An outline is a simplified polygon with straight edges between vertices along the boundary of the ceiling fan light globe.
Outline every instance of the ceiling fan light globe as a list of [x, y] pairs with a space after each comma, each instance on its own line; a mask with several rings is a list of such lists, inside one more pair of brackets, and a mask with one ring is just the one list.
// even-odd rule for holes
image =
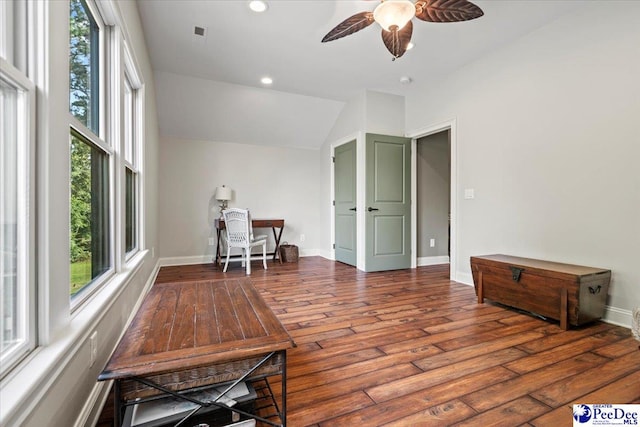
[[249, 7], [253, 12], [260, 13], [264, 12], [267, 10], [268, 6], [266, 2], [262, 0], [253, 0], [249, 1]]
[[373, 13], [374, 20], [384, 29], [387, 31], [391, 31], [392, 27], [396, 27], [399, 32], [415, 15], [416, 10], [414, 4], [409, 0], [386, 0], [377, 6]]

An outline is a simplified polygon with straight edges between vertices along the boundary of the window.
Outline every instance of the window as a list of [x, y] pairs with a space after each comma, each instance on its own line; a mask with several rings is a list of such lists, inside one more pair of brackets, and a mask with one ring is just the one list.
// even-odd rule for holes
[[70, 72], [70, 112], [85, 126], [97, 134], [99, 130], [99, 84], [100, 80], [99, 41], [99, 28], [85, 1], [81, 0], [70, 0], [70, 56], [69, 60]]
[[1, 58], [0, 63], [0, 263], [1, 286], [0, 295], [0, 365], [2, 369], [0, 377], [7, 371], [35, 346], [35, 253], [34, 249], [35, 223], [32, 207], [35, 201], [34, 182], [34, 155], [33, 128], [35, 121], [35, 91], [30, 81], [18, 70]]
[[71, 140], [71, 199], [70, 222], [71, 245], [70, 250], [71, 274], [71, 285], [70, 294], [73, 298], [88, 284], [108, 270], [110, 266], [109, 211], [109, 173], [108, 169], [109, 156], [104, 151], [90, 143], [77, 132], [72, 131]]
[[136, 128], [136, 98], [137, 92], [132, 85], [127, 72], [124, 81], [124, 152], [125, 163], [134, 164], [134, 146], [136, 142], [136, 138], [135, 134]]
[[0, 28], [0, 56], [10, 63], [15, 64], [13, 53], [13, 28], [14, 2], [0, 2], [0, 24], [3, 24]]
[[100, 55], [101, 37], [101, 28], [87, 1], [81, 0], [70, 0], [69, 108], [71, 116], [70, 144], [70, 296], [75, 305], [83, 299], [77, 296], [86, 296], [99, 277], [111, 269], [112, 262], [111, 251], [111, 224], [110, 169], [112, 150], [101, 137], [100, 117], [105, 104], [100, 100], [101, 76], [105, 69]]
[[136, 189], [137, 175], [130, 169], [126, 167], [126, 180], [125, 209], [125, 250], [127, 254], [133, 252], [137, 247], [137, 193]]
[[136, 247], [136, 230], [137, 226], [136, 221], [136, 207], [137, 203], [136, 180], [136, 174], [133, 168], [134, 160], [133, 156], [135, 143], [136, 117], [135, 113], [136, 109], [136, 93], [131, 84], [129, 78], [125, 73], [124, 86], [124, 147], [125, 169], [125, 251], [127, 254], [133, 251]]
[[139, 157], [142, 122], [141, 115], [142, 90], [138, 75], [131, 59], [128, 49], [125, 49], [125, 69], [123, 107], [123, 149], [125, 169], [125, 252], [127, 256], [134, 253], [139, 247], [139, 210], [140, 178]]

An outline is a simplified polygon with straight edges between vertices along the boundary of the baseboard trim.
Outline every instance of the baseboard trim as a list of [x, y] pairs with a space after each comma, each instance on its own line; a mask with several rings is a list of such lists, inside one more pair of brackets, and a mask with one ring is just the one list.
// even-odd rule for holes
[[442, 264], [447, 264], [451, 261], [450, 260], [449, 256], [432, 256], [428, 257], [418, 257], [416, 262], [418, 267], [435, 265]]
[[609, 306], [605, 306], [605, 312], [602, 321], [619, 326], [631, 329], [632, 321], [632, 311]]
[[101, 381], [103, 382], [96, 382], [81, 412], [75, 422], [73, 427], [78, 427], [95, 426], [99, 419], [103, 408], [109, 395], [111, 381], [107, 382]]
[[[159, 272], [161, 266], [160, 261], [160, 259], [157, 259], [156, 263], [144, 287], [143, 294], [144, 296], [147, 293], [155, 281]], [[138, 304], [142, 304], [142, 299], [138, 300]]]
[[458, 271], [455, 276], [451, 278], [451, 280], [471, 286], [473, 286], [473, 277], [471, 273], [462, 272]]
[[160, 267], [169, 266], [191, 265], [195, 264], [199, 264], [212, 263], [215, 256], [209, 255], [204, 256], [197, 256], [175, 257], [168, 257], [160, 258], [159, 263]]
[[335, 261], [335, 251], [330, 250], [326, 250], [316, 249], [313, 255], [310, 254], [309, 256], [319, 256], [328, 260]]
[[[159, 263], [160, 267], [167, 266], [173, 266], [190, 265], [214, 263], [214, 255], [202, 255], [200, 256], [170, 257], [159, 258]], [[329, 259], [328, 257], [324, 256], [323, 251], [316, 249], [299, 249], [299, 257], [323, 256], [325, 258]], [[262, 255], [257, 254], [253, 254], [251, 259], [254, 261], [262, 259]], [[241, 262], [240, 258], [230, 258], [230, 262]], [[271, 258], [268, 255], [268, 262]]]

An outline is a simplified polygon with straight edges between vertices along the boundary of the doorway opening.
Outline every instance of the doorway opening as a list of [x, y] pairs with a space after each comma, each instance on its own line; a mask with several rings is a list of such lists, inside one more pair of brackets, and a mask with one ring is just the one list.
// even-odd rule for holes
[[451, 226], [450, 222], [451, 216], [451, 133], [449, 128], [417, 139], [416, 146], [416, 265], [421, 266], [441, 264], [446, 264], [450, 263], [451, 247]]
[[[457, 158], [457, 142], [456, 119], [447, 121], [417, 130], [407, 135], [413, 139], [412, 152], [412, 250], [412, 267], [449, 263], [450, 280], [456, 280], [457, 276]], [[419, 195], [419, 191], [425, 190], [426, 181], [430, 175], [433, 185], [438, 184], [435, 197], [425, 194]], [[435, 165], [427, 166], [433, 170], [425, 170], [425, 163], [421, 164], [420, 171], [418, 165], [429, 153], [434, 154], [430, 159]], [[426, 216], [433, 207], [437, 212], [432, 216]], [[418, 149], [423, 158], [419, 160]], [[420, 222], [420, 233], [418, 229], [418, 222]], [[421, 178], [418, 183], [418, 172]]]

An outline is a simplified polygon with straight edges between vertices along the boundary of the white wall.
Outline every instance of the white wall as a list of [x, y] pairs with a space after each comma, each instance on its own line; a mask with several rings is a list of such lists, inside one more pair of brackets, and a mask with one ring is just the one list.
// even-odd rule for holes
[[364, 90], [343, 106], [333, 123], [333, 127], [326, 135], [323, 146], [330, 145], [336, 141], [360, 131], [364, 132], [398, 136], [404, 136], [405, 116], [405, 102], [404, 97], [370, 90]]
[[[38, 287], [39, 347], [19, 366], [3, 379], [0, 385], [0, 423], [4, 426], [68, 426], [89, 424], [99, 411], [107, 387], [96, 380], [118, 340], [145, 285], [155, 272], [156, 260], [149, 251], [139, 254], [142, 259], [136, 271], [123, 271], [118, 278], [95, 295], [91, 304], [71, 315], [69, 297], [69, 166], [68, 73], [68, 21], [69, 5], [67, 1], [47, 2], [43, 9], [48, 11], [41, 28], [46, 28], [48, 42], [46, 46], [39, 46], [40, 52], [48, 52], [49, 60], [39, 69], [43, 72], [37, 77], [39, 102], [38, 116], [40, 123], [37, 148], [38, 162]], [[158, 137], [153, 78], [135, 2], [119, 2], [114, 8], [121, 9], [128, 36], [145, 83], [146, 99], [145, 110], [146, 116], [144, 168], [146, 179], [145, 197], [143, 201], [146, 229], [144, 246], [149, 249], [157, 247], [156, 231], [157, 203], [157, 143]], [[93, 366], [89, 367], [89, 335], [95, 330], [98, 338], [98, 358]]]
[[[216, 235], [212, 223], [219, 215], [218, 202], [213, 198], [215, 187], [225, 185], [234, 191], [234, 197], [228, 206], [233, 207], [250, 208], [253, 218], [285, 218], [285, 225], [282, 240], [299, 246], [302, 255], [315, 254], [320, 244], [319, 239], [321, 229], [318, 225], [320, 204], [318, 192], [319, 183], [319, 159], [317, 150], [312, 150], [207, 141], [193, 141], [163, 136], [160, 154], [160, 186], [161, 190], [159, 206], [161, 257], [174, 259], [168, 262], [209, 262], [215, 253], [215, 246], [208, 246], [208, 238]], [[305, 242], [300, 241], [300, 234], [305, 234]], [[273, 248], [273, 239], [269, 238], [269, 247]]]
[[349, 135], [351, 135], [366, 128], [366, 91], [363, 91], [348, 101], [340, 111], [330, 131], [327, 135], [323, 144], [323, 148], [327, 147], [332, 143]]
[[219, 141], [258, 145], [275, 145], [279, 146], [318, 149], [322, 144], [344, 104], [337, 101], [276, 91], [271, 89], [249, 87], [156, 71], [156, 79], [159, 104], [158, 109], [161, 134], [194, 140]]
[[[608, 304], [613, 308], [606, 314], [610, 320], [628, 321], [628, 310], [640, 304], [640, 272], [637, 268], [637, 257], [640, 252], [640, 176], [637, 171], [640, 157], [640, 80], [640, 3], [607, 1], [595, 2], [460, 70], [436, 86], [417, 87], [407, 99], [407, 130], [416, 129], [457, 118], [458, 172], [457, 204], [458, 208], [457, 280], [470, 281], [469, 256], [491, 253], [503, 253], [613, 269], [613, 275]], [[464, 188], [475, 188], [475, 200], [463, 200]]]
[[[362, 208], [358, 210], [357, 221], [357, 226], [359, 230], [364, 230], [365, 176], [364, 171], [365, 151], [365, 133], [373, 133], [398, 136], [404, 136], [405, 105], [404, 97], [370, 90], [364, 90], [348, 102], [341, 111], [320, 150], [320, 173], [319, 177], [321, 214], [319, 224], [322, 231], [320, 248], [325, 257], [331, 257], [334, 238], [332, 199], [333, 201], [333, 164], [331, 160], [334, 147], [352, 140], [356, 140], [358, 153], [357, 166], [358, 170], [357, 177], [358, 205]], [[364, 234], [359, 234], [358, 241], [358, 267], [364, 270]]]
[[360, 129], [370, 133], [395, 136], [405, 136], [405, 97], [368, 90], [366, 92], [365, 118], [366, 120], [364, 128]]

